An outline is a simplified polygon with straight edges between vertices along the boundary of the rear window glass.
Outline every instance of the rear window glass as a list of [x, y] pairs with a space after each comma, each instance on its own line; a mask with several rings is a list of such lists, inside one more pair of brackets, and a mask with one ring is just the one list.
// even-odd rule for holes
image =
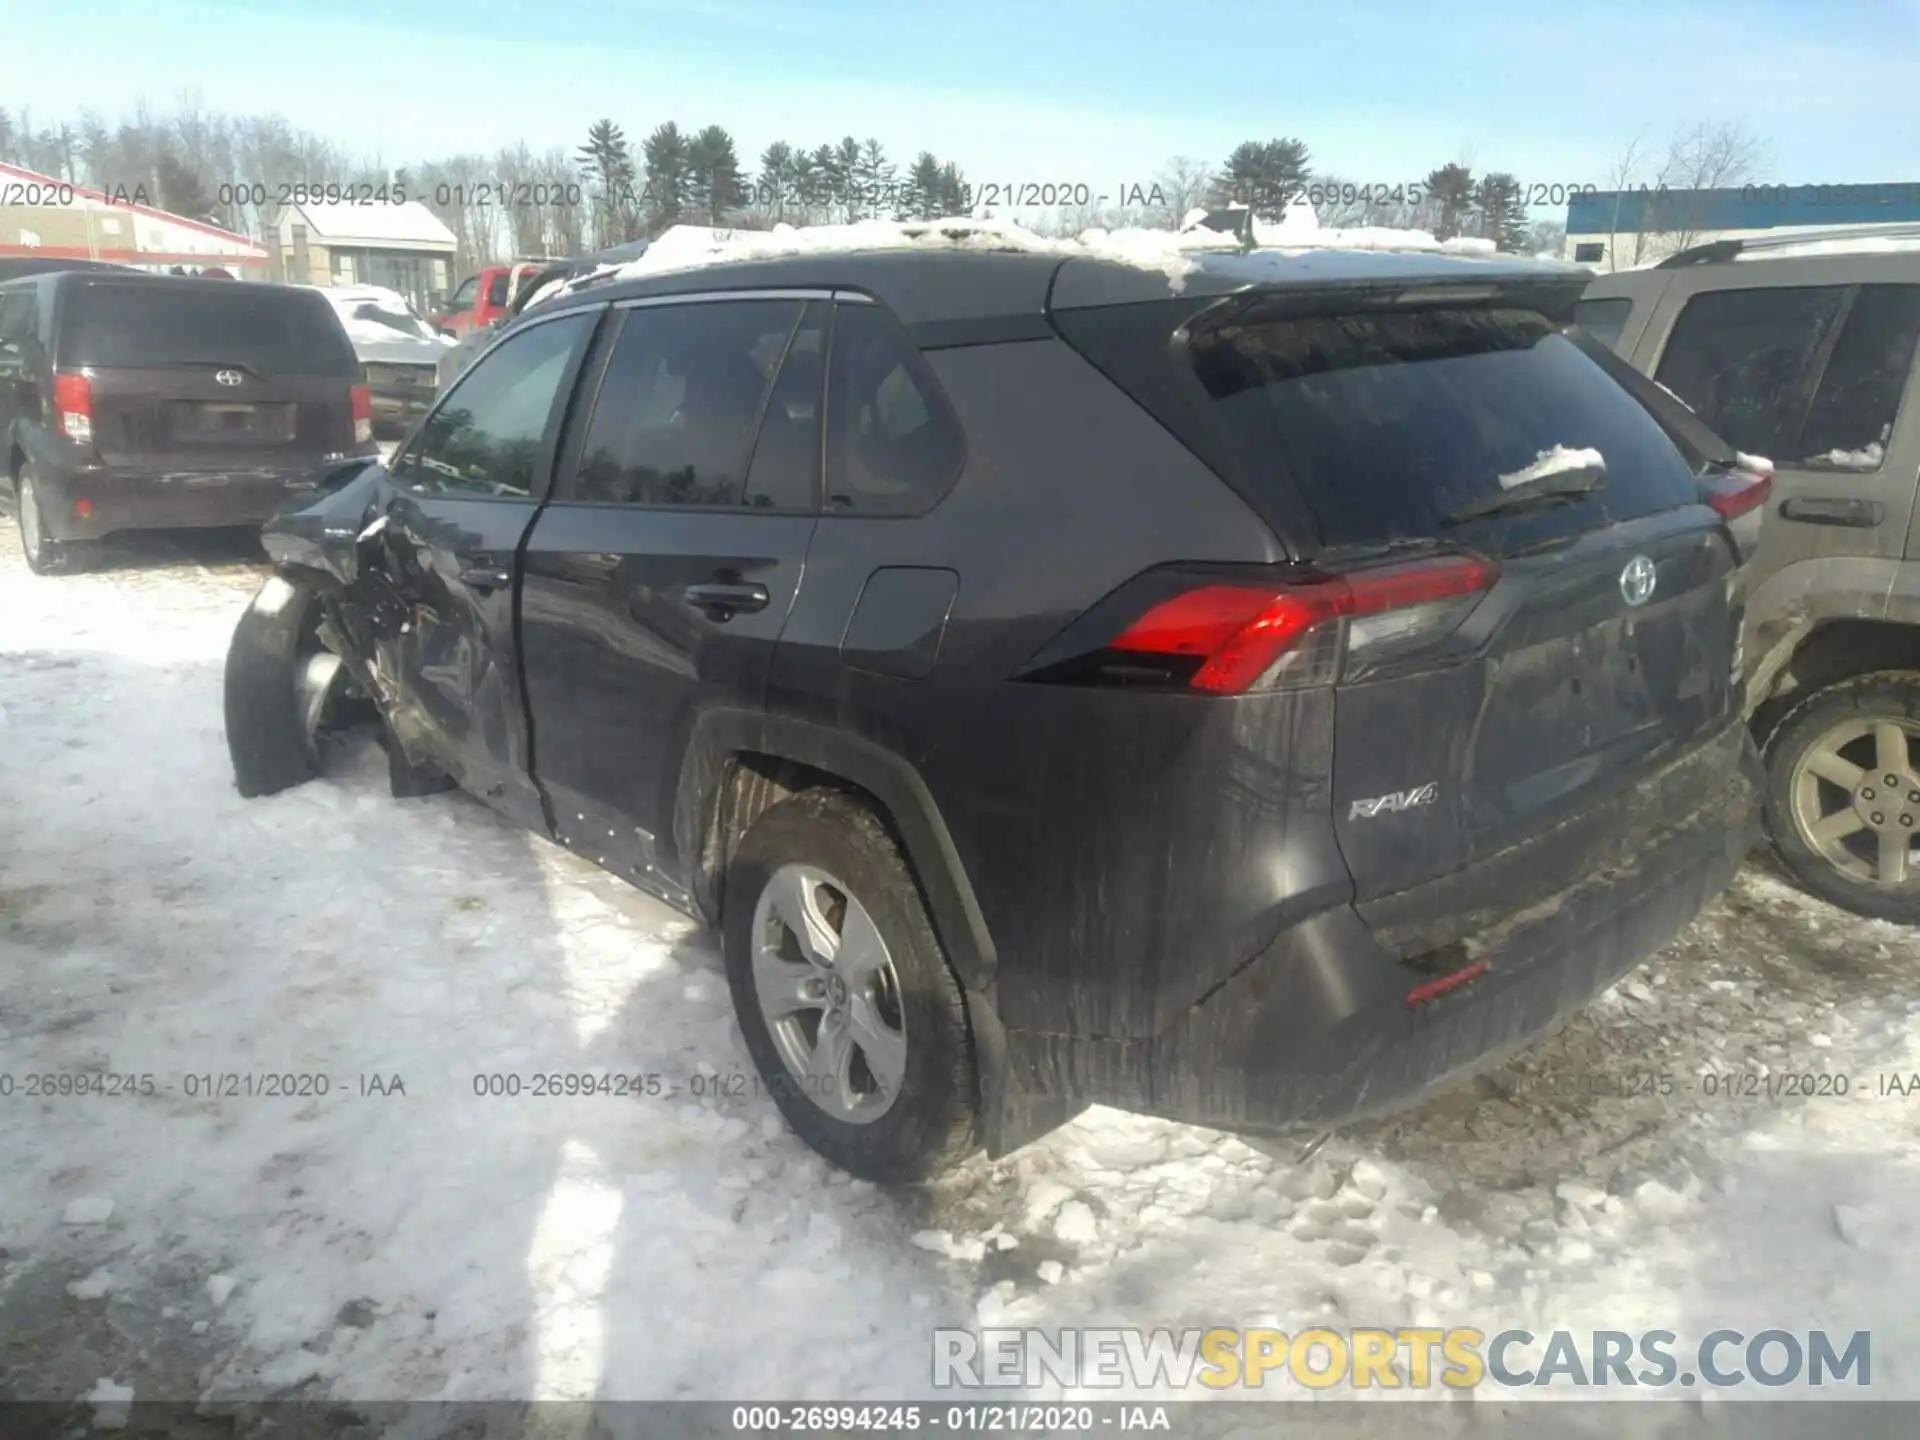
[[237, 364], [268, 372], [311, 374], [357, 374], [357, 361], [332, 307], [317, 293], [216, 280], [195, 284], [140, 282], [75, 285], [64, 299], [59, 363], [118, 369], [189, 364]]
[[[1326, 548], [1360, 547], [1470, 533], [1475, 543], [1504, 549], [1696, 502], [1692, 472], [1671, 440], [1641, 405], [1546, 317], [1527, 309], [1437, 307], [1389, 312], [1255, 316], [1194, 335], [1185, 349], [1191, 380], [1180, 381], [1181, 353], [1165, 328], [1151, 346], [1108, 327], [1103, 337], [1083, 332], [1074, 342], [1105, 368], [1098, 346], [1113, 343], [1119, 383], [1270, 515], [1299, 516], [1296, 495]], [[1548, 509], [1475, 521], [1463, 531], [1446, 519], [1588, 450], [1600, 452], [1606, 485], [1592, 496]], [[1158, 381], [1142, 361], [1157, 350]]]

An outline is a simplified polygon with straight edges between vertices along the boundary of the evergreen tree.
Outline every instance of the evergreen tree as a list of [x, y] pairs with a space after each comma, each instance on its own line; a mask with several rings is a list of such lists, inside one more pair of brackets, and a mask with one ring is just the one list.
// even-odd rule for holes
[[1290, 137], [1261, 142], [1247, 141], [1234, 148], [1216, 180], [1215, 203], [1249, 207], [1259, 216], [1277, 219], [1303, 191], [1310, 176], [1310, 153], [1305, 143]]
[[1438, 215], [1433, 230], [1436, 239], [1445, 240], [1460, 235], [1476, 198], [1475, 181], [1469, 168], [1455, 163], [1450, 163], [1431, 172], [1426, 179], [1428, 198]]
[[686, 146], [687, 205], [690, 216], [697, 216], [701, 223], [719, 226], [727, 214], [738, 209], [745, 199], [741, 171], [732, 137], [722, 126], [704, 127]]
[[796, 203], [795, 189], [797, 172], [795, 152], [786, 141], [775, 141], [767, 146], [759, 159], [759, 170], [754, 182], [755, 196], [758, 203], [771, 209], [775, 219], [785, 220], [788, 208]]
[[901, 195], [900, 219], [927, 220], [937, 218], [942, 215], [943, 179], [940, 163], [930, 151], [921, 151], [911, 166]]
[[587, 144], [579, 149], [577, 158], [591, 191], [595, 244], [602, 248], [628, 238], [633, 202], [634, 168], [630, 150], [622, 128], [609, 119], [601, 119], [590, 126]]
[[861, 147], [853, 169], [854, 180], [863, 214], [874, 216], [893, 213], [899, 202], [894, 183], [897, 169], [888, 159], [880, 140], [869, 137]]
[[656, 128], [648, 137], [643, 146], [646, 192], [650, 208], [647, 226], [657, 231], [685, 219], [689, 181], [689, 144], [674, 122], [668, 121]]
[[213, 216], [216, 207], [201, 178], [193, 172], [171, 151], [163, 151], [155, 161], [156, 185], [160, 208], [191, 219], [207, 221]]

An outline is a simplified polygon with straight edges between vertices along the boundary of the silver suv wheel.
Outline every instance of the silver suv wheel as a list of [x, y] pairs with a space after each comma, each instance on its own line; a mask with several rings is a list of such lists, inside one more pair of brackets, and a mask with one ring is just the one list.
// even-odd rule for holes
[[887, 1114], [899, 1097], [906, 1073], [907, 1042], [898, 978], [890, 951], [866, 909], [843, 882], [815, 866], [789, 862], [773, 872], [756, 901], [751, 931], [753, 985], [760, 1011], [793, 1087], [835, 1120], [868, 1125]]

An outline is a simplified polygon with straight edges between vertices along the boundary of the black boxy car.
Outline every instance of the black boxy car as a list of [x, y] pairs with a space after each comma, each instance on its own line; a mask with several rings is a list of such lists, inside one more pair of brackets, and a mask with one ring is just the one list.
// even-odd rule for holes
[[1554, 267], [1399, 255], [1207, 256], [1181, 279], [1093, 257], [943, 251], [797, 256], [603, 283], [534, 307], [464, 373], [390, 463], [348, 467], [264, 533], [279, 570], [238, 626], [227, 666], [228, 739], [242, 793], [271, 793], [311, 774], [313, 719], [349, 690], [378, 705], [397, 794], [452, 784], [719, 927], [744, 1040], [790, 1124], [835, 1163], [881, 1181], [932, 1175], [984, 1143], [1001, 1154], [1096, 1102], [1248, 1132], [1327, 1126], [1400, 1107], [1526, 1043], [1665, 944], [1731, 876], [1754, 838], [1756, 760], [1740, 714], [1733, 500], [1704, 487], [1652, 416], [1565, 325], [1586, 276]]
[[297, 287], [87, 270], [43, 274], [0, 284], [0, 472], [12, 494], [26, 560], [40, 574], [73, 568], [85, 558], [84, 544], [118, 531], [258, 525], [289, 499], [311, 491], [316, 468], [348, 456], [373, 454], [370, 399], [342, 325], [323, 295]]

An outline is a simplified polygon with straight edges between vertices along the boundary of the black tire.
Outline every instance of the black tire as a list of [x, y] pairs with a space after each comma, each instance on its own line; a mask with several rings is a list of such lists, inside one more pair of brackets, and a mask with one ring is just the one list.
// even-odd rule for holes
[[[757, 1068], [790, 1127], [817, 1153], [852, 1175], [880, 1184], [908, 1184], [932, 1179], [962, 1163], [979, 1147], [978, 1082], [962, 991], [939, 942], [912, 872], [878, 816], [866, 805], [837, 791], [808, 791], [769, 808], [742, 839], [726, 871], [722, 921], [724, 957], [738, 1023]], [[905, 1044], [904, 1077], [886, 1113], [867, 1123], [851, 1123], [828, 1113], [794, 1082], [761, 1011], [753, 977], [754, 915], [761, 895], [780, 868], [793, 863], [817, 867], [845, 885], [871, 918], [892, 959]]]
[[1793, 818], [1794, 775], [1803, 758], [1842, 722], [1886, 718], [1920, 726], [1920, 672], [1880, 672], [1850, 678], [1813, 693], [1788, 712], [1769, 735], [1764, 752], [1767, 775], [1764, 815], [1769, 839], [1779, 859], [1808, 891], [1854, 914], [1908, 924], [1920, 923], [1920, 877], [1894, 889], [1848, 875], [1811, 845]]
[[[227, 743], [239, 793], [248, 799], [271, 795], [306, 782], [316, 773], [299, 692], [298, 671], [304, 659], [301, 644], [315, 602], [312, 593], [277, 576], [270, 578], [239, 621], [229, 648], [224, 675], [224, 708]], [[278, 605], [268, 598], [293, 593]]]
[[[79, 543], [57, 541], [47, 534], [41, 512], [38, 508], [37, 491], [31, 464], [25, 464], [15, 480], [15, 518], [23, 557], [32, 573], [53, 576], [78, 573], [86, 568], [89, 548]], [[31, 528], [27, 520], [29, 508], [34, 511], [35, 523]], [[31, 542], [29, 536], [37, 530], [37, 543]]]

